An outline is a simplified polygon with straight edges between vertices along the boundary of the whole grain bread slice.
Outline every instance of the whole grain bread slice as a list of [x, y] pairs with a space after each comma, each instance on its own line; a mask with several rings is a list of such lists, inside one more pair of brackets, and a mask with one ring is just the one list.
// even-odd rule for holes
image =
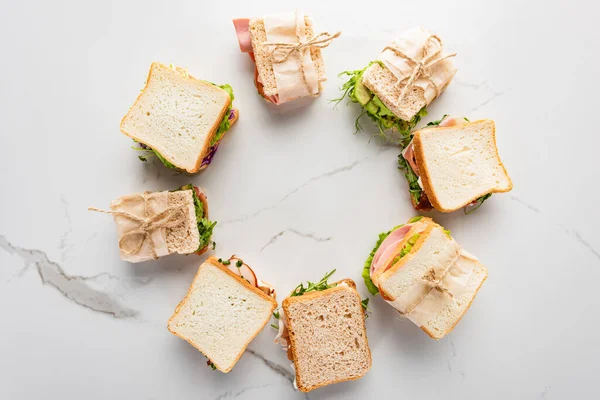
[[[263, 18], [252, 18], [249, 24], [255, 62], [258, 73], [263, 86], [263, 91], [265, 96], [272, 96], [278, 94], [277, 85], [273, 69], [273, 62], [271, 52], [273, 48], [261, 44], [267, 41], [267, 37]], [[311, 57], [316, 69], [319, 85], [318, 91], [322, 92], [322, 82], [326, 81], [325, 69], [321, 49], [311, 46], [310, 51]], [[314, 36], [313, 23], [309, 17], [305, 15], [306, 36], [310, 37]]]
[[371, 366], [371, 355], [368, 343], [360, 295], [356, 291], [354, 281], [344, 280], [345, 285], [339, 284], [333, 288], [300, 296], [286, 298], [282, 304], [289, 333], [290, 349], [296, 373], [296, 379], [299, 390], [306, 392], [328, 385], [350, 380], [356, 380], [365, 375]]
[[145, 87], [120, 123], [122, 133], [156, 150], [168, 161], [177, 167], [190, 173], [198, 172], [209, 145], [231, 102], [229, 94], [221, 88], [190, 76], [185, 69], [173, 68], [154, 62], [151, 66]]
[[185, 208], [186, 222], [176, 227], [166, 229], [166, 239], [167, 247], [170, 253], [187, 254], [193, 253], [198, 249], [200, 240], [196, 216], [192, 190], [180, 190], [182, 191], [168, 192], [168, 204], [170, 207], [183, 205]]
[[229, 372], [241, 357], [248, 345], [264, 327], [268, 322], [277, 305], [276, 300], [238, 276], [224, 266], [214, 257], [209, 257], [200, 267], [185, 297], [178, 305], [168, 323], [168, 330], [188, 342], [202, 353], [221, 371], [225, 373]]

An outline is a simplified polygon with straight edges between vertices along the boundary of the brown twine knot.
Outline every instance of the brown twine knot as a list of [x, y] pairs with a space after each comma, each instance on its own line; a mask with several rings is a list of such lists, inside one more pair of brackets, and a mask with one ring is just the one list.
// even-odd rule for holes
[[[297, 43], [271, 42], [265, 42], [264, 45], [274, 47], [271, 51], [270, 55], [271, 55], [274, 63], [282, 63], [286, 61], [294, 51], [300, 52], [304, 49], [313, 47], [318, 48], [324, 48], [329, 46], [334, 39], [338, 38], [342, 34], [339, 31], [332, 35], [327, 32], [323, 32], [306, 41], [300, 41], [299, 38]], [[279, 56], [275, 56], [277, 51], [278, 51]]]
[[[145, 241], [149, 241], [151, 251], [154, 259], [158, 258], [154, 247], [154, 243], [151, 239], [151, 234], [156, 230], [162, 228], [173, 228], [178, 226], [184, 221], [185, 217], [183, 210], [186, 205], [184, 204], [178, 206], [170, 207], [152, 217], [148, 217], [147, 212], [147, 193], [143, 193], [145, 216], [142, 217], [123, 211], [104, 210], [89, 206], [88, 210], [110, 214], [125, 217], [137, 222], [141, 223], [140, 227], [124, 234], [119, 241], [119, 247], [125, 254], [129, 255], [138, 253], [141, 249]], [[130, 238], [134, 239], [136, 244], [133, 249], [129, 250], [125, 248], [125, 241]]]
[[[406, 81], [407, 81], [401, 92], [396, 104], [396, 106], [399, 106], [401, 102], [406, 96], [408, 92], [413, 86], [415, 81], [420, 78], [428, 80], [432, 85], [436, 94], [436, 99], [440, 94], [440, 89], [433, 80], [431, 76], [431, 68], [438, 64], [440, 62], [457, 55], [454, 53], [450, 54], [436, 60], [433, 60], [443, 52], [442, 40], [436, 35], [432, 34], [425, 42], [421, 50], [422, 54], [421, 59], [417, 60], [407, 55], [395, 47], [389, 46], [384, 47], [384, 51], [388, 49], [392, 51], [409, 62], [409, 63], [413, 68], [412, 74], [398, 81], [397, 85], [400, 85]], [[429, 45], [431, 41], [437, 41], [438, 45], [438, 49], [430, 55], [426, 54], [429, 52]]]
[[452, 298], [454, 298], [453, 293], [446, 287], [442, 286], [442, 282], [443, 276], [438, 277], [436, 272], [432, 267], [422, 276], [422, 280], [431, 288], [447, 294]]

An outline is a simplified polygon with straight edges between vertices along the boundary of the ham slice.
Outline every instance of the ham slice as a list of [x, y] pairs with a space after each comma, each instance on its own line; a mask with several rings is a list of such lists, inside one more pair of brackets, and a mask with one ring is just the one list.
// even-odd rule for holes
[[389, 251], [393, 251], [399, 243], [406, 235], [412, 226], [412, 224], [408, 224], [400, 227], [391, 232], [385, 240], [381, 244], [377, 250], [374, 257], [372, 262], [370, 271], [371, 275], [378, 269], [382, 267], [387, 259], [388, 258], [383, 256], [389, 252]]
[[[246, 264], [241, 259], [234, 255], [232, 255], [229, 260], [230, 264], [227, 266], [230, 271], [244, 279], [248, 281], [252, 285], [256, 287], [262, 291], [267, 295], [271, 297], [275, 298], [276, 294], [275, 289], [268, 284], [264, 282], [257, 278], [253, 270]], [[238, 268], [238, 260], [241, 264]]]
[[[255, 61], [249, 28], [249, 18], [239, 18], [233, 20], [234, 27], [238, 38], [240, 49], [243, 53], [248, 53], [254, 64]], [[260, 95], [268, 101], [276, 105], [280, 104], [278, 95], [266, 96], [263, 87], [258, 71], [255, 65], [254, 74], [254, 80], [255, 86]]]

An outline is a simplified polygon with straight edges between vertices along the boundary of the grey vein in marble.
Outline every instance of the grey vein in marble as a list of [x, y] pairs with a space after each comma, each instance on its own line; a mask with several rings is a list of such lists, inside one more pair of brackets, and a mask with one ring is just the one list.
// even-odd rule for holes
[[277, 374], [283, 377], [289, 381], [293, 384], [295, 377], [296, 376], [285, 367], [265, 358], [264, 356], [250, 349], [246, 349], [246, 353], [250, 354], [262, 361], [265, 365]]
[[551, 386], [549, 385], [545, 387], [543, 392], [540, 394], [539, 399], [542, 400], [546, 400], [551, 388]]
[[316, 176], [309, 179], [304, 182], [290, 191], [277, 201], [268, 207], [264, 207], [252, 213], [234, 219], [223, 221], [220, 225], [222, 226], [228, 224], [246, 221], [252, 218], [256, 217], [264, 212], [274, 209], [280, 204], [299, 191], [309, 185], [319, 180], [336, 175], [341, 173], [350, 171], [363, 162], [369, 159], [368, 157], [355, 161], [349, 164], [332, 170]]
[[274, 386], [273, 384], [264, 384], [266, 385], [254, 386], [250, 386], [243, 388], [240, 390], [236, 392], [230, 391], [228, 391], [219, 395], [214, 399], [217, 400], [233, 399], [238, 397], [244, 393], [248, 391], [258, 389], [262, 389], [267, 387]]
[[312, 233], [303, 233], [291, 228], [283, 230], [272, 236], [268, 243], [267, 243], [261, 248], [261, 252], [271, 245], [275, 243], [278, 239], [286, 233], [292, 233], [300, 237], [305, 238], [309, 238], [318, 243], [330, 241], [333, 237], [319, 237]]
[[523, 205], [533, 211], [537, 213], [538, 213], [542, 212], [536, 207], [516, 197], [511, 195], [511, 199]]
[[576, 231], [572, 230], [574, 236], [577, 240], [579, 242], [587, 248], [599, 259], [600, 259], [600, 253], [588, 242], [582, 238], [580, 234]]
[[135, 318], [139, 312], [121, 304], [120, 299], [129, 288], [147, 284], [152, 279], [124, 279], [107, 273], [103, 273], [89, 277], [76, 276], [67, 274], [59, 264], [50, 260], [45, 252], [37, 249], [24, 249], [13, 244], [5, 237], [0, 234], [0, 248], [10, 254], [20, 257], [25, 262], [25, 267], [18, 272], [16, 276], [22, 276], [31, 265], [35, 266], [43, 284], [47, 284], [53, 287], [66, 298], [79, 305], [93, 311], [110, 315], [116, 318]]

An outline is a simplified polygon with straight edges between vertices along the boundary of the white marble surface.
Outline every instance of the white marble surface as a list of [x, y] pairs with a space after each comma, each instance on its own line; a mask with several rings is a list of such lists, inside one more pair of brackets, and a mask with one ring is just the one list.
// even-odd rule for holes
[[[301, 7], [314, 16], [319, 29], [342, 30], [344, 35], [324, 52], [330, 79], [322, 96], [312, 103], [275, 108], [265, 104], [255, 92], [249, 58], [239, 52], [231, 18], [295, 8], [275, 1], [179, 2], [155, 1], [62, 1], [2, 2], [0, 17], [0, 148], [2, 152], [0, 222], [0, 399], [256, 399], [260, 398], [363, 399], [371, 398], [528, 399], [598, 398], [600, 306], [597, 284], [600, 280], [599, 190], [597, 101], [600, 36], [596, 33], [598, 5], [583, 1], [429, 2], [347, 2], [303, 1]], [[436, 343], [378, 299], [372, 300], [372, 315], [367, 322], [374, 367], [362, 380], [327, 387], [306, 395], [293, 391], [288, 360], [272, 341], [274, 332], [266, 327], [229, 375], [209, 370], [202, 355], [166, 330], [166, 321], [186, 290], [202, 258], [175, 256], [135, 266], [119, 261], [112, 219], [85, 211], [91, 205], [106, 207], [115, 196], [136, 191], [168, 189], [190, 181], [206, 188], [216, 228], [217, 255], [239, 254], [279, 290], [280, 298], [302, 280], [320, 278], [327, 269], [338, 268], [337, 277], [352, 277], [366, 295], [359, 273], [378, 233], [413, 216], [404, 178], [396, 168], [398, 150], [369, 142], [369, 134], [352, 135], [357, 108], [343, 106], [334, 111], [327, 100], [338, 96], [338, 71], [364, 67], [397, 32], [422, 24], [440, 34], [448, 48], [458, 52], [459, 73], [444, 95], [430, 107], [430, 120], [449, 112], [496, 120], [500, 153], [515, 185], [512, 193], [495, 196], [474, 214], [432, 215], [451, 230], [459, 242], [486, 263], [490, 276], [467, 315], [450, 336]], [[187, 66], [193, 75], [233, 86], [242, 117], [222, 145], [211, 168], [192, 178], [175, 175], [158, 164], [141, 164], [117, 125], [143, 84], [150, 63], [155, 60]]]

